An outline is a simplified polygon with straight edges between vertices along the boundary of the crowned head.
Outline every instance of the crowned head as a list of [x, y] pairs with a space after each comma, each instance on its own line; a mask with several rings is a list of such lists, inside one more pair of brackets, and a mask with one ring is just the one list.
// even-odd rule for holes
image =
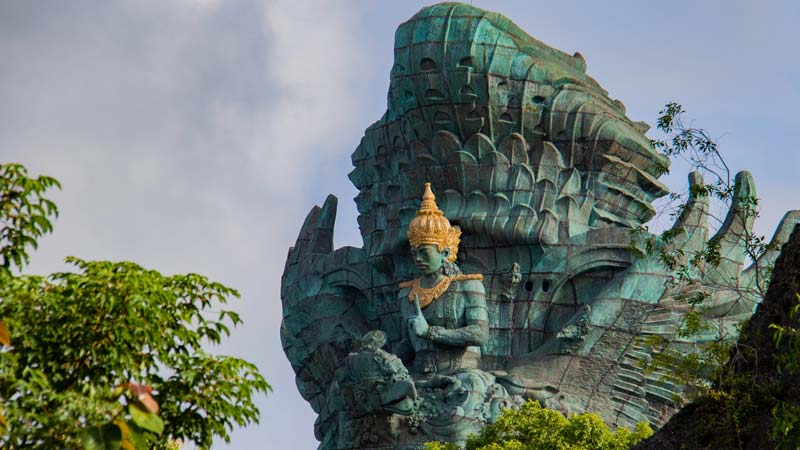
[[439, 252], [447, 251], [447, 261], [452, 263], [456, 260], [461, 231], [451, 225], [449, 221], [438, 207], [429, 183], [425, 183], [425, 191], [422, 198], [421, 206], [416, 215], [409, 224], [408, 237], [411, 246], [417, 248], [427, 245], [435, 245]]

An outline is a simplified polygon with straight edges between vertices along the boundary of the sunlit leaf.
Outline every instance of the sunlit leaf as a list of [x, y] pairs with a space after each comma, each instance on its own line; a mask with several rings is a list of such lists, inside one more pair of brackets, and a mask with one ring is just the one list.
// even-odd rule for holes
[[145, 430], [147, 430], [160, 435], [164, 429], [164, 424], [161, 418], [151, 412], [145, 410], [136, 404], [132, 404], [128, 406], [132, 421], [138, 426]]

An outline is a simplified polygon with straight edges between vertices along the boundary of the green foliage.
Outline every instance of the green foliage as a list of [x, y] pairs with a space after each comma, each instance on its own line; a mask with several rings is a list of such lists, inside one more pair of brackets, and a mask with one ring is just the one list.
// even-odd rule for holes
[[800, 447], [800, 406], [798, 405], [783, 401], [778, 401], [772, 410], [772, 414], [775, 421], [771, 430], [771, 437], [779, 443], [779, 449], [791, 450], [795, 450]]
[[[666, 381], [687, 387], [684, 393], [689, 400], [710, 393], [714, 386], [720, 387], [728, 383], [730, 375], [726, 363], [731, 358], [749, 350], [739, 347], [734, 338], [738, 333], [731, 333], [713, 322], [714, 315], [707, 306], [714, 303], [708, 292], [691, 286], [702, 286], [706, 272], [722, 264], [721, 239], [718, 235], [711, 239], [700, 249], [688, 254], [670, 244], [685, 231], [680, 227], [670, 229], [657, 236], [647, 233], [646, 226], [631, 230], [631, 252], [639, 258], [654, 257], [675, 276], [671, 286], [676, 292], [682, 290], [692, 293], [677, 299], [686, 306], [682, 323], [675, 334], [679, 340], [692, 343], [692, 351], [687, 351], [686, 345], [674, 346], [661, 336], [652, 336], [645, 339], [645, 345], [657, 349], [652, 360], [645, 364], [646, 371], [661, 370]], [[652, 141], [653, 147], [672, 158], [681, 158], [711, 181], [690, 185], [690, 192], [682, 194], [670, 194], [670, 202], [665, 208], [673, 219], [683, 216], [687, 210], [689, 196], [697, 198], [710, 197], [722, 205], [722, 209], [729, 210], [735, 202], [742, 214], [736, 218], [743, 220], [757, 217], [758, 198], [739, 195], [731, 181], [730, 170], [721, 153], [718, 145], [706, 130], [684, 125], [685, 111], [681, 105], [673, 102], [666, 105], [659, 115], [656, 128], [665, 135], [665, 139]], [[744, 232], [736, 237], [751, 261], [756, 265], [753, 297], [763, 297], [771, 268], [758, 266], [760, 257], [774, 247], [764, 237], [754, 235], [747, 226], [743, 226]], [[729, 286], [743, 291], [744, 286]], [[719, 224], [723, 223], [721, 218], [715, 217]], [[680, 403], [684, 398], [675, 398]]]
[[[714, 303], [707, 292], [697, 289], [695, 294], [677, 299], [689, 307], [675, 336], [686, 342], [694, 342], [691, 353], [659, 336], [648, 337], [643, 344], [658, 350], [645, 368], [649, 371], [661, 369], [665, 380], [686, 386], [685, 396], [692, 400], [703, 399], [714, 404], [720, 413], [714, 419], [720, 423], [705, 425], [729, 432], [730, 446], [742, 446], [741, 429], [757, 409], [772, 408], [773, 419], [772, 438], [781, 443], [781, 448], [800, 448], [800, 406], [780, 400], [780, 387], [771, 383], [753, 384], [758, 376], [758, 356], [753, 349], [733, 340], [743, 324], [731, 335], [712, 324], [713, 314], [705, 305]], [[728, 208], [736, 204], [739, 212], [735, 220], [741, 220], [743, 233], [736, 236], [737, 242], [754, 265], [755, 280], [747, 295], [763, 298], [772, 272], [772, 266], [761, 267], [759, 258], [776, 247], [764, 237], [753, 234], [746, 222], [758, 216], [758, 198], [740, 193], [731, 183], [730, 171], [716, 144], [705, 130], [685, 126], [682, 120], [685, 111], [677, 103], [669, 103], [660, 113], [657, 128], [668, 136], [665, 140], [653, 140], [654, 147], [672, 158], [684, 158], [694, 169], [711, 178], [709, 183], [693, 185], [688, 194], [696, 198], [708, 196]], [[675, 230], [670, 230], [657, 238], [644, 239], [638, 229], [632, 233], [632, 246], [639, 257], [658, 255], [660, 262], [675, 274], [675, 284], [692, 293], [692, 286], [702, 285], [704, 272], [721, 264], [720, 240], [714, 237], [700, 250], [691, 255], [675, 254], [668, 245]], [[776, 355], [776, 369], [791, 374], [800, 373], [800, 337], [796, 328], [773, 325], [775, 345], [781, 350]], [[688, 203], [685, 194], [669, 196], [673, 203], [671, 215], [677, 218], [685, 213]], [[752, 372], [738, 373], [735, 368], [743, 365], [728, 362], [756, 361]], [[799, 304], [791, 311], [792, 321], [800, 309]], [[742, 292], [749, 288], [737, 285], [732, 287]], [[721, 218], [715, 217], [718, 223], [722, 224]]]
[[[773, 336], [773, 340], [777, 348], [785, 350], [776, 356], [776, 363], [779, 373], [785, 370], [792, 374], [800, 373], [800, 332], [795, 326], [782, 326], [775, 324], [770, 324], [770, 329], [774, 329]], [[800, 311], [800, 295], [796, 294], [798, 303], [791, 309], [789, 320], [795, 322], [798, 320], [798, 314]]]
[[86, 450], [103, 450], [113, 448], [121, 448], [122, 442], [122, 433], [120, 427], [114, 424], [107, 424], [101, 427], [93, 427], [86, 430], [81, 437], [81, 442]]
[[[621, 427], [612, 432], [601, 418], [595, 414], [587, 413], [566, 417], [557, 411], [541, 407], [537, 402], [529, 401], [520, 408], [505, 410], [496, 422], [485, 427], [480, 434], [471, 436], [466, 443], [466, 450], [627, 450], [642, 440], [652, 435], [652, 431], [648, 424], [643, 422], [637, 425], [634, 431]], [[455, 444], [430, 443], [425, 446], [425, 450], [456, 450], [460, 448]]]
[[[686, 193], [673, 193], [669, 195], [670, 202], [664, 207], [673, 218], [683, 215], [687, 209], [687, 196], [702, 197], [710, 197], [721, 203], [726, 211], [735, 200], [746, 218], [757, 218], [759, 200], [756, 196], [737, 195], [731, 179], [730, 169], [720, 151], [719, 146], [711, 137], [707, 130], [684, 125], [683, 117], [686, 113], [681, 105], [671, 102], [660, 111], [657, 121], [657, 129], [666, 135], [666, 139], [650, 141], [655, 149], [674, 159], [681, 158], [710, 181], [690, 186], [690, 191]], [[774, 247], [766, 238], [745, 230], [744, 236], [740, 236], [742, 246], [753, 263], [758, 264], [758, 258]], [[688, 266], [699, 267], [703, 265], [717, 266], [720, 262], [720, 242], [716, 239], [711, 239], [703, 250], [692, 256]], [[676, 269], [677, 258], [651, 241], [643, 253], [650, 254], [658, 250], [663, 254], [662, 260], [669, 269]], [[759, 268], [756, 272], [756, 288], [763, 297], [768, 279], [759, 279], [763, 274], [768, 278], [770, 268]], [[667, 243], [682, 231], [677, 229], [664, 232], [659, 238], [663, 243]], [[722, 218], [711, 215], [719, 224], [723, 222]], [[691, 281], [687, 276], [680, 281]]]
[[[773, 337], [774, 343], [779, 350], [775, 363], [779, 374], [797, 375], [800, 371], [800, 330], [797, 325], [800, 309], [800, 294], [796, 294], [797, 304], [790, 310], [790, 319], [791, 325], [785, 326], [771, 324], [770, 328], [774, 330]], [[781, 443], [781, 448], [790, 449], [800, 448], [800, 405], [793, 404], [783, 400], [778, 400], [772, 410], [773, 417], [775, 422], [771, 431], [773, 439]]]
[[9, 272], [12, 266], [21, 269], [29, 260], [28, 250], [37, 248], [37, 238], [52, 231], [51, 217], [57, 216], [58, 210], [54, 203], [43, 196], [44, 192], [53, 187], [61, 188], [59, 182], [53, 178], [46, 176], [31, 178], [27, 176], [27, 170], [20, 164], [0, 164], [0, 275]]
[[[659, 113], [656, 126], [658, 130], [666, 134], [666, 139], [650, 141], [654, 148], [671, 158], [682, 158], [689, 162], [692, 166], [714, 176], [714, 182], [696, 187], [699, 193], [703, 193], [722, 198], [729, 198], [732, 193], [732, 187], [730, 181], [730, 171], [726, 163], [720, 154], [718, 145], [715, 140], [711, 138], [708, 131], [700, 128], [688, 127], [682, 122], [685, 111], [682, 106], [674, 102], [670, 102]], [[667, 173], [668, 169], [664, 168], [661, 173]]]
[[12, 236], [0, 242], [6, 265], [0, 275], [0, 396], [0, 448], [168, 449], [180, 442], [190, 442], [207, 449], [215, 436], [228, 441], [231, 428], [258, 422], [259, 414], [252, 397], [271, 389], [254, 365], [238, 358], [207, 354], [203, 346], [220, 343], [241, 320], [235, 312], [221, 308], [232, 298], [238, 297], [237, 291], [196, 274], [166, 276], [130, 262], [87, 261], [72, 257], [66, 259], [76, 270], [43, 276], [15, 275], [9, 269], [9, 263], [19, 268], [28, 260], [27, 247], [36, 247], [35, 239], [52, 228], [47, 218], [55, 214], [55, 206], [41, 195], [46, 187], [59, 185], [45, 176], [32, 183], [20, 165], [0, 166], [3, 186], [2, 237]]
[[[8, 432], [0, 441], [18, 447], [37, 445], [47, 448], [58, 442], [76, 442], [80, 435], [78, 424], [109, 424], [121, 416], [129, 418], [142, 429], [159, 433], [162, 427], [171, 436], [209, 447], [214, 434], [226, 439], [233, 424], [244, 425], [258, 420], [258, 412], [252, 402], [252, 395], [269, 387], [253, 365], [237, 358], [209, 355], [201, 348], [205, 342], [219, 343], [231, 325], [241, 323], [237, 314], [223, 309], [215, 319], [208, 309], [238, 294], [233, 290], [195, 274], [168, 277], [130, 263], [92, 262], [68, 258], [78, 271], [57, 273], [48, 277], [30, 276], [15, 277], [0, 288], [0, 317], [5, 317], [12, 334], [13, 350], [0, 353], [0, 401], [4, 406], [9, 424]], [[161, 418], [148, 416], [137, 407], [125, 408], [112, 389], [131, 380], [153, 387], [161, 406]]]

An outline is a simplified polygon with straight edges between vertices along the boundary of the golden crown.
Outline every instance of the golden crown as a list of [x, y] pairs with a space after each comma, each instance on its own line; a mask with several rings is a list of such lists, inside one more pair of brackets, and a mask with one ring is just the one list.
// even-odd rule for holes
[[453, 227], [436, 204], [434, 195], [430, 187], [430, 183], [425, 183], [425, 191], [422, 198], [422, 203], [415, 218], [409, 223], [408, 236], [410, 244], [415, 247], [427, 244], [434, 244], [440, 252], [445, 248], [451, 249], [447, 261], [452, 262], [456, 260], [461, 231]]

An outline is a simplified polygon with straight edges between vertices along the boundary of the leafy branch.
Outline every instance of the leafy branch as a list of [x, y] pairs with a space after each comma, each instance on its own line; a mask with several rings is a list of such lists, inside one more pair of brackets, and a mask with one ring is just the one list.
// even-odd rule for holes
[[25, 166], [13, 164], [0, 164], [0, 274], [8, 273], [12, 266], [20, 270], [29, 262], [28, 250], [38, 248], [37, 239], [53, 230], [51, 219], [57, 217], [58, 210], [54, 202], [43, 196], [51, 188], [61, 188], [60, 182], [50, 176], [28, 177]]
[[[695, 172], [691, 175], [688, 193], [671, 194], [666, 209], [677, 224], [683, 223], [688, 214], [700, 212], [715, 218], [721, 231], [698, 249], [684, 249], [679, 243], [685, 232], [683, 226], [676, 226], [658, 235], [652, 234], [643, 226], [631, 230], [630, 250], [639, 258], [653, 258], [672, 275], [667, 287], [676, 295], [676, 308], [683, 316], [675, 332], [676, 342], [660, 336], [649, 336], [644, 343], [655, 350], [652, 360], [643, 365], [646, 371], [659, 370], [665, 380], [685, 386], [684, 395], [691, 399], [714, 392], [724, 386], [730, 378], [726, 364], [730, 359], [752, 356], [753, 351], [734, 342], [741, 325], [735, 330], [726, 329], [711, 310], [713, 291], [720, 289], [732, 289], [755, 298], [763, 298], [771, 267], [760, 267], [762, 256], [775, 247], [762, 236], [756, 236], [752, 231], [752, 222], [758, 215], [758, 199], [739, 178], [733, 184], [729, 166], [721, 154], [719, 146], [707, 130], [687, 125], [684, 119], [686, 113], [680, 104], [671, 102], [658, 113], [657, 129], [666, 135], [664, 139], [651, 141], [654, 148], [674, 159], [679, 158], [687, 162]], [[718, 274], [727, 255], [723, 254], [723, 243], [728, 248], [741, 248], [753, 264], [755, 279], [753, 286], [744, 286], [732, 279], [727, 286]], [[713, 216], [708, 209], [709, 200], [720, 202], [728, 213], [725, 219]], [[663, 167], [661, 172], [665, 174], [669, 168]], [[684, 399], [676, 398], [679, 403]]]

